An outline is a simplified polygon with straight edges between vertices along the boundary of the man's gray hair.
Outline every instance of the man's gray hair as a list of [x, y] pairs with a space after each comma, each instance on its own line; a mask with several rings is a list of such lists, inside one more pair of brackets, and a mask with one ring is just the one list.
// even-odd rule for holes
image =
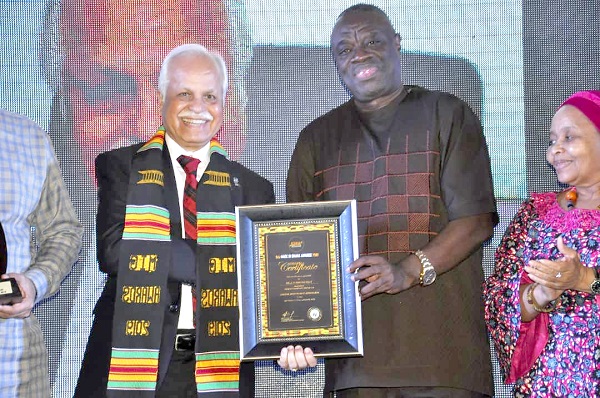
[[227, 68], [224, 60], [220, 54], [210, 51], [205, 47], [196, 43], [190, 43], [181, 45], [173, 49], [164, 59], [162, 63], [158, 79], [158, 90], [163, 100], [165, 98], [169, 81], [169, 69], [172, 60], [178, 56], [184, 54], [192, 54], [206, 57], [212, 60], [216, 65], [219, 70], [220, 77], [222, 80], [222, 100], [224, 105], [228, 86]]

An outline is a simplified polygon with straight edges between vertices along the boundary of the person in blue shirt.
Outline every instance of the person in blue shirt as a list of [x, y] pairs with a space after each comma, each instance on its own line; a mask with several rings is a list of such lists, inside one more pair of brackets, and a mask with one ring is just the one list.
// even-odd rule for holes
[[4, 398], [21, 397], [50, 397], [50, 390], [46, 348], [39, 323], [31, 311], [34, 305], [57, 292], [63, 279], [69, 272], [78, 255], [82, 240], [83, 229], [77, 218], [66, 188], [48, 135], [34, 122], [23, 116], [0, 109], [0, 139], [3, 143], [0, 158], [0, 221], [4, 230], [7, 249], [7, 272], [1, 278], [15, 278], [24, 299], [18, 303], [0, 305], [0, 396]]

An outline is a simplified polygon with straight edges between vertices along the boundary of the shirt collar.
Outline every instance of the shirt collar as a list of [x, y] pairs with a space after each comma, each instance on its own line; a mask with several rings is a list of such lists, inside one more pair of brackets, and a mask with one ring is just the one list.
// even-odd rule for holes
[[188, 151], [183, 148], [176, 142], [171, 138], [169, 134], [165, 134], [165, 140], [168, 147], [170, 156], [173, 162], [178, 164], [177, 159], [180, 155], [185, 155], [193, 157], [198, 159], [206, 166], [209, 162], [210, 157], [209, 153], [210, 149], [210, 141], [198, 150], [194, 151]]

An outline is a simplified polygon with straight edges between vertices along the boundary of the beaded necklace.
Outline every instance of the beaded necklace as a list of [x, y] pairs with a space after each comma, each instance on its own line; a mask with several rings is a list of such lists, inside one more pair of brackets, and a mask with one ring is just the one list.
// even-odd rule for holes
[[[574, 209], [577, 202], [578, 196], [576, 189], [576, 188], [573, 187], [568, 190], [565, 194], [566, 204], [568, 210], [570, 210]], [[600, 204], [595, 208], [600, 209]]]

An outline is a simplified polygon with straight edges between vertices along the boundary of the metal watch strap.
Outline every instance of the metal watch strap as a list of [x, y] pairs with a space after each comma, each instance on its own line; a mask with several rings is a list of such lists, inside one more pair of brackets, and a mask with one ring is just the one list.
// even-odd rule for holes
[[[435, 281], [435, 269], [430, 261], [426, 256], [421, 250], [418, 250], [414, 253], [421, 263], [422, 266], [419, 279], [420, 286], [427, 286]], [[428, 279], [427, 282], [424, 278], [427, 272], [431, 273], [433, 279], [429, 281]]]

